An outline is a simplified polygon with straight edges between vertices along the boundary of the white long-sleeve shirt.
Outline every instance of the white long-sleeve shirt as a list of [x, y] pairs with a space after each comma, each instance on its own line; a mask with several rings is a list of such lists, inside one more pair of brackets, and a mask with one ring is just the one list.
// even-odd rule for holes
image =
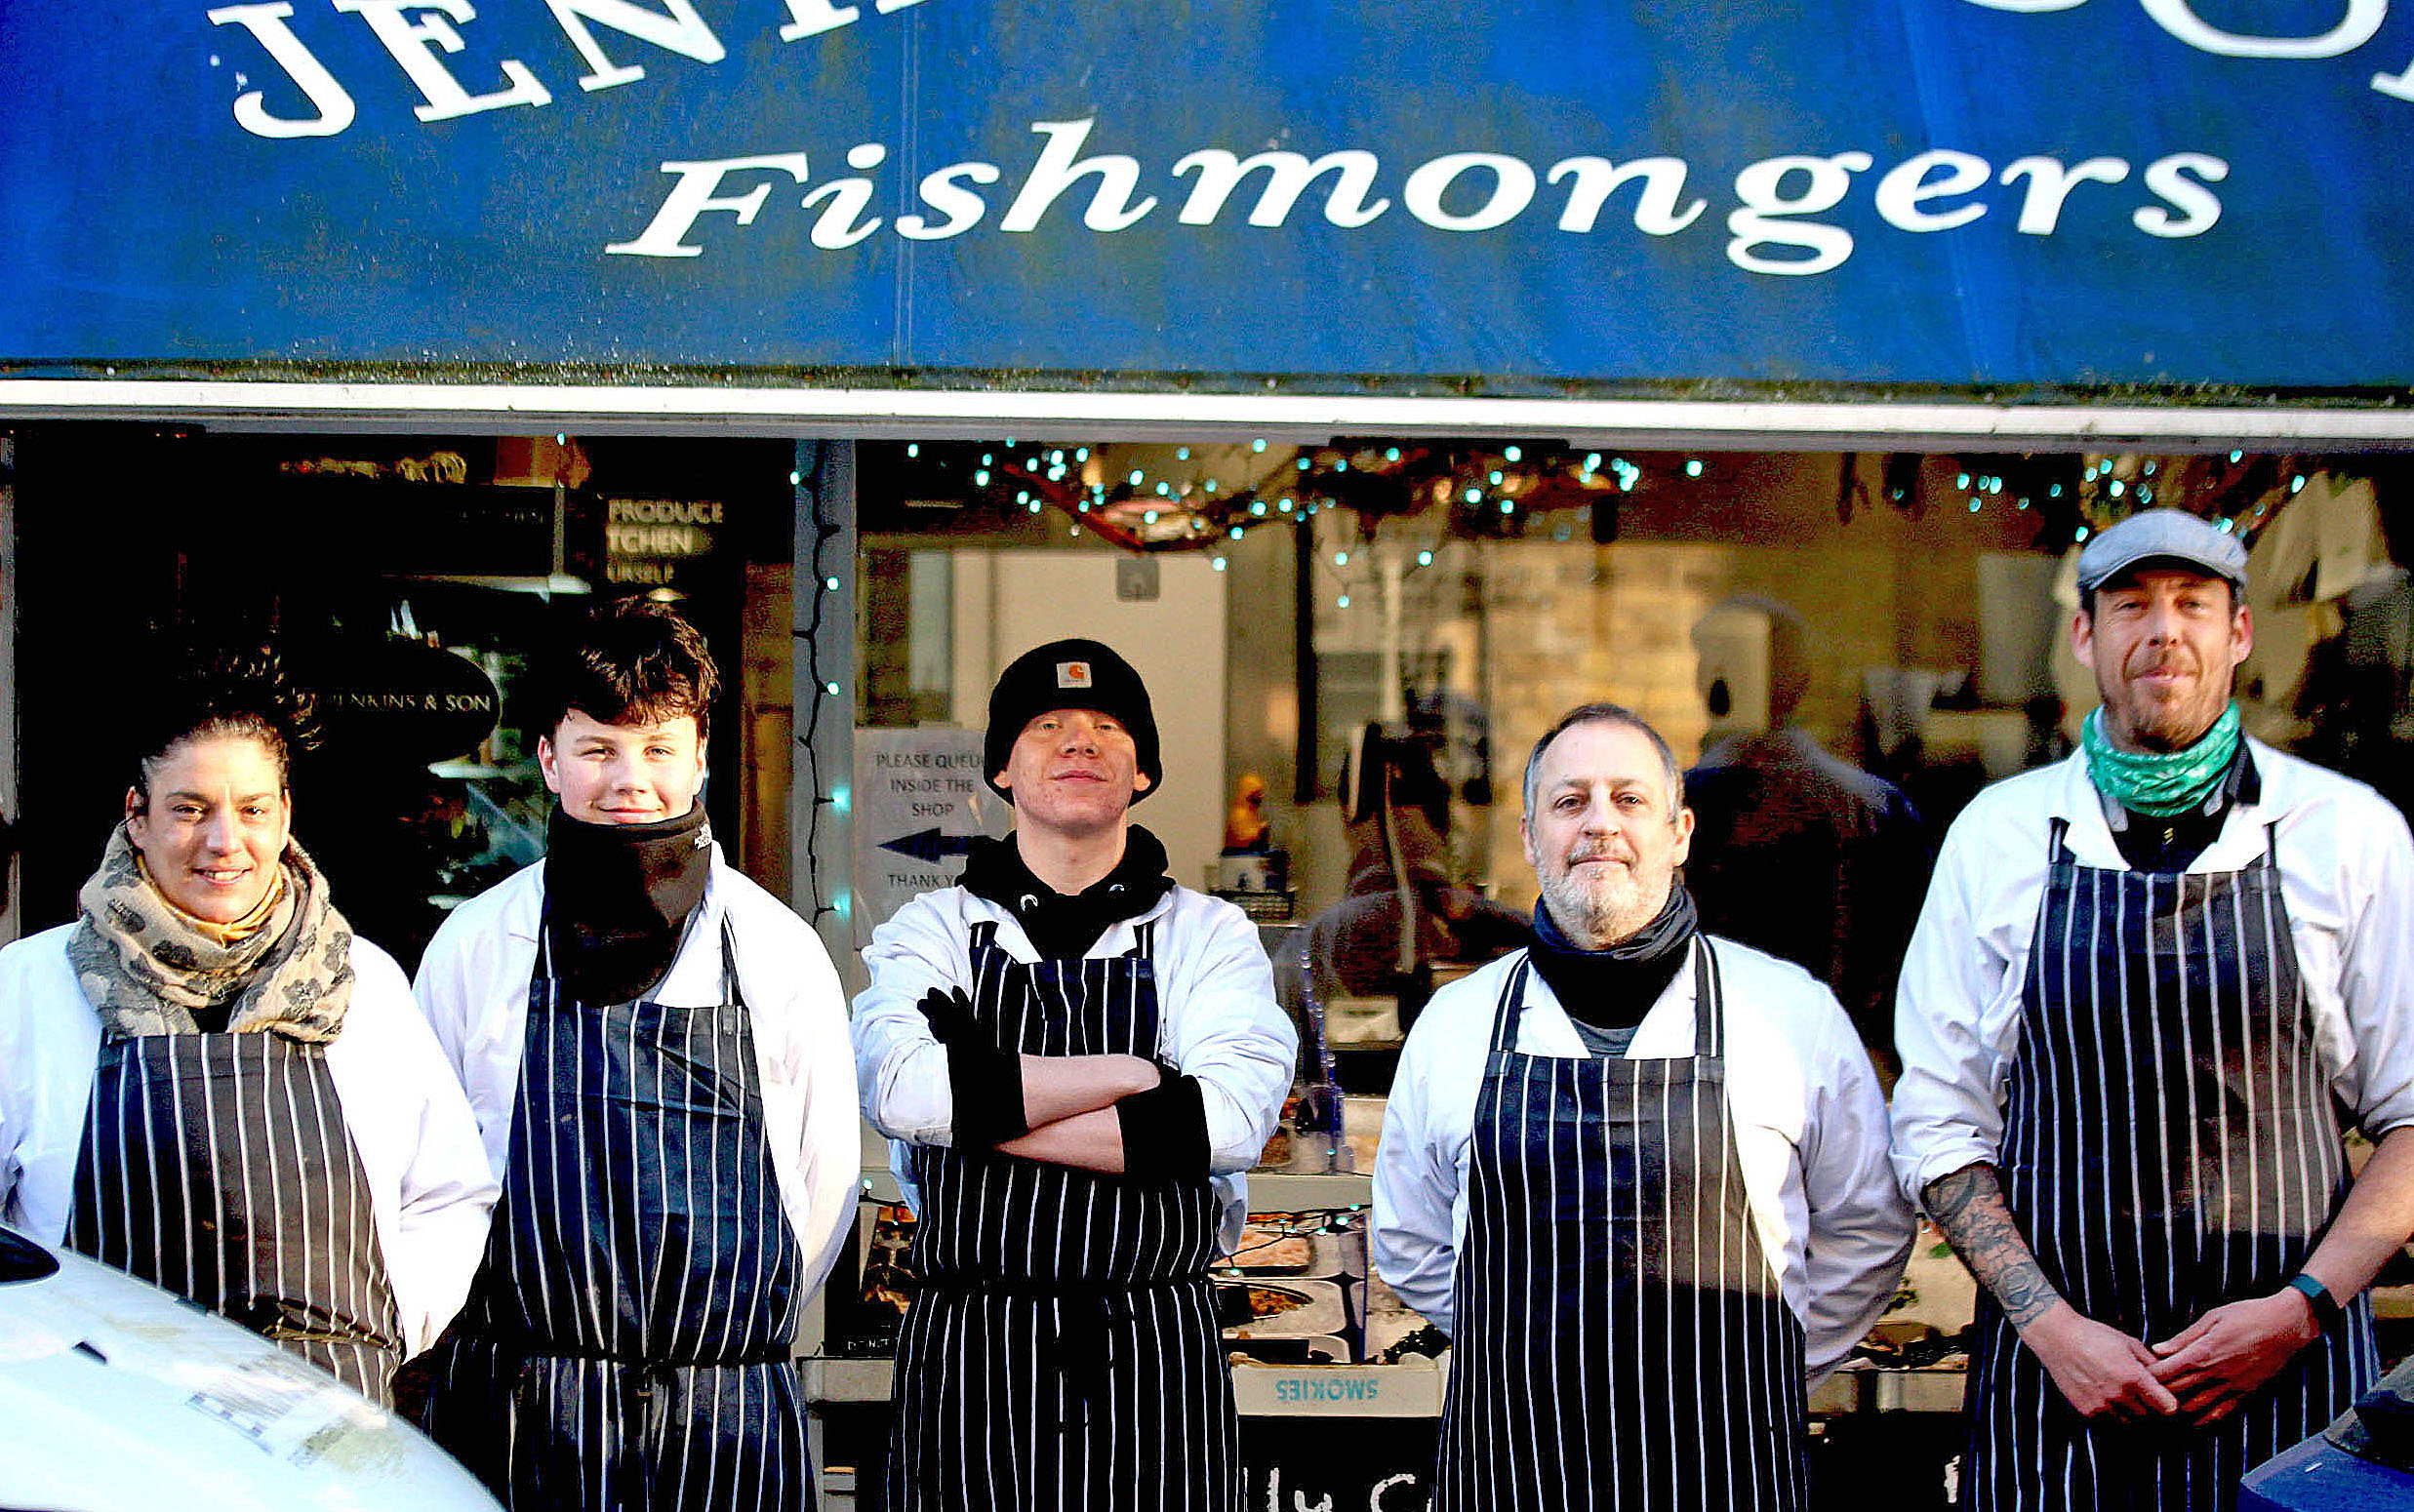
[[[460, 1308], [485, 1245], [491, 1208], [498, 1191], [462, 1091], [416, 1009], [401, 967], [377, 946], [355, 936], [350, 952], [355, 981], [342, 1030], [326, 1047], [325, 1062], [372, 1194], [372, 1222], [400, 1316], [406, 1354], [426, 1348]], [[0, 949], [0, 1217], [45, 1243], [61, 1243], [71, 1215], [73, 1188], [102, 1035], [99, 1017], [83, 994], [65, 951], [72, 926], [60, 926]]]
[[[1152, 946], [1159, 1018], [1157, 1054], [1200, 1085], [1214, 1184], [1222, 1205], [1224, 1248], [1236, 1244], [1247, 1217], [1245, 1171], [1258, 1161], [1293, 1081], [1297, 1033], [1275, 999], [1270, 966], [1252, 924], [1232, 904], [1176, 886], [1147, 912], [1110, 926], [1090, 948], [1089, 958], [1120, 956], [1135, 948], [1140, 926], [1154, 924]], [[865, 1118], [893, 1142], [893, 1165], [910, 1202], [919, 1203], [911, 1181], [909, 1144], [948, 1145], [952, 1138], [953, 1101], [946, 1054], [917, 1005], [932, 987], [972, 989], [971, 930], [983, 921], [997, 925], [995, 944], [1021, 962], [1034, 962], [1038, 954], [1010, 911], [958, 886], [920, 895], [878, 928], [865, 953], [870, 984], [855, 1001], [854, 1038]]]
[[[1928, 1183], [1974, 1163], [1994, 1163], [2001, 1143], [2007, 1076], [2019, 1045], [2023, 988], [2048, 867], [2051, 820], [2068, 819], [2067, 843], [2080, 866], [2127, 870], [2081, 754], [1988, 787], [1955, 820], [1943, 847], [1897, 989], [1897, 1038], [1904, 1070], [1893, 1094], [1894, 1162], [1904, 1191], [1915, 1199]], [[2276, 825], [2275, 863], [2319, 1054], [2335, 1094], [2373, 1136], [2414, 1121], [2414, 842], [2396, 810], [2363, 784], [2251, 741], [2260, 791], [2256, 802], [2233, 802], [2218, 837], [2187, 869], [2196, 874], [2243, 870], [2266, 853], [2267, 827]]]
[[[1804, 1327], [1807, 1376], [1816, 1381], [1839, 1362], [1890, 1301], [1911, 1244], [1914, 1224], [1887, 1167], [1887, 1108], [1866, 1051], [1830, 990], [1796, 966], [1725, 939], [1711, 938], [1723, 988], [1727, 1105], [1750, 1214], [1760, 1245], [1779, 1270], [1784, 1297]], [[1407, 1037], [1390, 1094], [1375, 1166], [1373, 1257], [1380, 1274], [1405, 1303], [1445, 1332], [1455, 1332], [1454, 1288], [1466, 1240], [1474, 1116], [1498, 1000], [1523, 950], [1500, 959], [1436, 992]], [[1696, 1049], [1695, 972], [1681, 968], [1637, 1026], [1628, 1058], [1689, 1058]], [[1515, 1047], [1522, 1054], [1589, 1059], [1576, 1026], [1539, 973], [1528, 972]]]
[[[701, 910], [654, 1000], [674, 1007], [707, 1007], [723, 1003], [721, 923], [731, 922], [739, 981], [750, 1017], [761, 1085], [764, 1132], [785, 1213], [806, 1266], [808, 1288], [823, 1284], [851, 1229], [861, 1170], [854, 1074], [848, 1044], [843, 989], [819, 938], [785, 904], [727, 864], [716, 844]], [[433, 936], [413, 988], [441, 1048], [463, 1081], [491, 1167], [500, 1176], [506, 1160], [526, 1039], [529, 987], [537, 960], [543, 901], [543, 863], [537, 862], [456, 909]]]

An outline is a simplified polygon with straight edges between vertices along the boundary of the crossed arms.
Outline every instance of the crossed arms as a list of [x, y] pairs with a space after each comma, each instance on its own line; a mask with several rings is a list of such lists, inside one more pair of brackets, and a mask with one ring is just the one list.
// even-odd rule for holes
[[1001, 1154], [1120, 1175], [1127, 1168], [1122, 1119], [1115, 1109], [1125, 1098], [1151, 1093], [1166, 1083], [1167, 1073], [1154, 1062], [1134, 1055], [1105, 1054], [1047, 1057], [1026, 1054], [1019, 1057], [1022, 1095], [1029, 1127], [1026, 1133], [995, 1144]]
[[1261, 1150], [1289, 1087], [1296, 1056], [1295, 1032], [1274, 999], [1270, 970], [1251, 925], [1228, 905], [1182, 894], [1158, 933], [1159, 1033], [1152, 1059], [1135, 1054], [1026, 1055], [997, 1045], [995, 1031], [975, 1025], [957, 988], [972, 979], [966, 934], [986, 910], [954, 889], [917, 897], [878, 930], [865, 955], [872, 982], [857, 1001], [853, 1032], [865, 1116], [878, 1132], [905, 1143], [974, 1148], [1145, 1180], [1197, 1176], [1247, 1169]]

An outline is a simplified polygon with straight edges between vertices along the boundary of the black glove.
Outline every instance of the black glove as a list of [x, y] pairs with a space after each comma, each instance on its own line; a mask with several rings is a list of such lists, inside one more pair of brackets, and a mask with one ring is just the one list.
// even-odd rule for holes
[[991, 1033], [975, 1018], [971, 997], [960, 987], [933, 987], [916, 1005], [931, 1026], [934, 1036], [946, 1050], [954, 1109], [953, 1135], [960, 1146], [989, 1148], [1029, 1132], [1023, 1101], [1020, 1054], [996, 1045]]
[[978, 1044], [983, 1037], [973, 1015], [971, 998], [962, 988], [934, 988], [926, 993], [916, 1006], [931, 1025], [935, 1037], [945, 1046]]
[[1114, 1105], [1123, 1144], [1126, 1179], [1138, 1182], [1203, 1180], [1209, 1175], [1210, 1149], [1200, 1082], [1158, 1061], [1162, 1079], [1156, 1088], [1119, 1099]]

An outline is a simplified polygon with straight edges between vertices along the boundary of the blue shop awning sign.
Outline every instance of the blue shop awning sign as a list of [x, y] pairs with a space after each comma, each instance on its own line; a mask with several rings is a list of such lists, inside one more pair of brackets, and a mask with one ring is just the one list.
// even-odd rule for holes
[[1400, 0], [1355, 7], [894, 0], [260, 0], [217, 6], [13, 6], [1, 30], [0, 361], [19, 374], [125, 363], [707, 370], [782, 381], [801, 373], [1055, 373], [1187, 380], [1451, 378], [1549, 385], [1695, 382], [2398, 389], [2414, 381], [2414, 14], [2386, 0], [1819, 0], [1778, 8], [1682, 0]]

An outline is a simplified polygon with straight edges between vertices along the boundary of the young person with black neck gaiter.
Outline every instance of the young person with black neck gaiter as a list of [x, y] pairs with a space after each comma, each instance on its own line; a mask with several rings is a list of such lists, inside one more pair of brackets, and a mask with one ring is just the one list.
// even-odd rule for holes
[[792, 1348], [801, 1312], [847, 1234], [859, 1171], [856, 1100], [842, 990], [820, 941], [790, 909], [727, 864], [701, 805], [706, 725], [719, 677], [700, 634], [669, 611], [630, 600], [604, 609], [553, 669], [540, 766], [556, 798], [543, 859], [458, 909], [429, 944], [415, 992], [464, 1085], [503, 1193], [469, 1299], [439, 1352], [422, 1426], [520, 1512], [673, 1504], [809, 1506], [817, 1499]]

